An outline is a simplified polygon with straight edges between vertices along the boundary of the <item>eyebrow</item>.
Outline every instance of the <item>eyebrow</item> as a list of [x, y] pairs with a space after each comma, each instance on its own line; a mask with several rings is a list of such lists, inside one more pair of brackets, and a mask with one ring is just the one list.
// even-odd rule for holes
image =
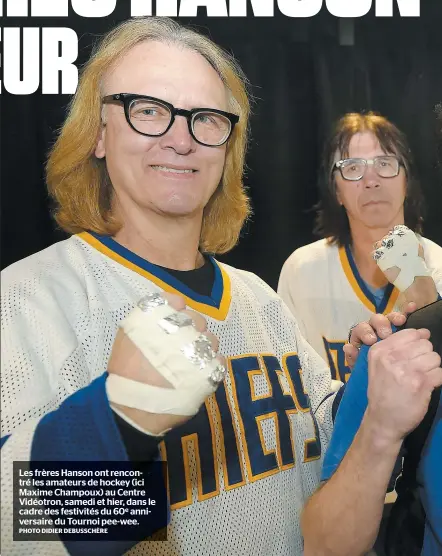
[[187, 103], [188, 109], [180, 102], [175, 103], [168, 99], [163, 97], [161, 93], [159, 97], [151, 92], [147, 93], [142, 93], [131, 90], [127, 90], [125, 91], [120, 91], [112, 93], [107, 93], [102, 95], [102, 97], [110, 95], [124, 92], [129, 94], [152, 97], [162, 100], [169, 103], [178, 108], [182, 108], [190, 110], [194, 108], [200, 108], [198, 107], [209, 108], [216, 108], [216, 109], [228, 112], [233, 110], [233, 107], [231, 105], [228, 90], [226, 97], [226, 102], [219, 103], [213, 100], [208, 102], [200, 101], [200, 99], [196, 102], [192, 102], [192, 104]]

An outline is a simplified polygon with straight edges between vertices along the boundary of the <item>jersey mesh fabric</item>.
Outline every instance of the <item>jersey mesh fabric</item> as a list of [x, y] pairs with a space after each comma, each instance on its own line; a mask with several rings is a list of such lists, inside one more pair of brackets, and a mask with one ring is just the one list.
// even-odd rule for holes
[[[104, 372], [118, 325], [138, 300], [149, 291], [161, 291], [153, 282], [107, 257], [76, 236], [9, 267], [2, 275], [2, 435], [13, 433], [2, 449], [2, 541], [5, 554], [22, 554], [26, 552], [36, 556], [53, 556], [67, 553], [63, 545], [55, 542], [11, 543], [12, 513], [12, 460], [29, 460], [33, 433], [42, 416], [59, 407], [62, 401], [79, 389], [85, 387]], [[141, 542], [129, 551], [131, 555], [237, 555], [297, 556], [302, 554], [302, 540], [299, 525], [300, 512], [305, 499], [314, 491], [319, 481], [322, 458], [304, 462], [305, 441], [316, 436], [311, 411], [299, 411], [289, 416], [296, 465], [256, 480], [247, 473], [245, 438], [240, 431], [240, 413], [228, 375], [225, 386], [241, 456], [245, 484], [228, 490], [224, 488], [224, 463], [223, 428], [216, 402], [212, 397], [205, 403], [213, 423], [214, 447], [219, 475], [219, 494], [202, 501], [198, 500], [198, 464], [194, 441], [189, 443], [188, 457], [192, 502], [173, 511], [167, 542]], [[272, 290], [255, 275], [223, 265], [231, 281], [232, 300], [225, 321], [207, 317], [208, 327], [220, 340], [219, 352], [228, 357], [250, 354], [274, 354], [281, 362], [285, 354], [297, 353], [302, 367], [302, 380], [313, 410], [320, 406], [316, 414], [323, 453], [332, 427], [330, 408], [334, 396], [319, 404], [330, 391], [330, 374], [323, 361], [304, 341], [290, 312]], [[277, 449], [276, 423], [272, 417], [262, 421], [261, 428], [266, 451]], [[253, 378], [255, 395], [269, 394], [267, 381], [259, 374]], [[79, 438], [64, 438], [70, 450], [81, 449]], [[280, 381], [283, 392], [289, 394], [290, 386], [283, 376]], [[91, 430], [84, 430], [84, 438], [94, 434], [92, 423]], [[210, 449], [203, 442], [198, 450]]]

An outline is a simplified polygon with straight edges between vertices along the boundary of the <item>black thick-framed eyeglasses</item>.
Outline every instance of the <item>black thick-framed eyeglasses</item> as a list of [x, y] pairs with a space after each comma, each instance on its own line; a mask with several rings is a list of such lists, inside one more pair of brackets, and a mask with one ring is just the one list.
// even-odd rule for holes
[[396, 177], [399, 173], [402, 164], [397, 156], [393, 155], [383, 155], [372, 158], [374, 159], [354, 158], [349, 158], [340, 160], [335, 163], [333, 170], [339, 169], [342, 177], [348, 181], [358, 181], [364, 176], [367, 166], [372, 165], [376, 172], [380, 177], [389, 178]]
[[158, 137], [164, 135], [172, 127], [176, 116], [186, 117], [189, 132], [196, 142], [203, 145], [213, 147], [220, 146], [227, 142], [231, 135], [236, 124], [239, 120], [239, 116], [231, 113], [211, 108], [194, 108], [190, 110], [176, 108], [169, 102], [150, 96], [128, 93], [120, 93], [105, 96], [102, 100], [103, 103], [123, 103], [125, 116], [128, 124], [136, 132], [149, 137]]

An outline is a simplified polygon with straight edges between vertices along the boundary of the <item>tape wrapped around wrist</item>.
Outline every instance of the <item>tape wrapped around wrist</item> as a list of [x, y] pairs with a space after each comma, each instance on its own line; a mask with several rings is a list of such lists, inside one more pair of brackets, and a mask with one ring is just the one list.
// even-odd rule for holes
[[402, 293], [413, 284], [415, 278], [421, 276], [431, 276], [423, 258], [419, 256], [419, 249], [420, 243], [415, 233], [404, 225], [397, 225], [382, 241], [380, 247], [374, 250], [373, 257], [380, 269], [384, 271], [394, 267], [399, 268], [399, 274], [393, 283]]
[[195, 415], [206, 398], [215, 391], [219, 383], [224, 379], [226, 371], [219, 361], [208, 338], [196, 330], [190, 317], [182, 312], [175, 311], [160, 294], [150, 293], [139, 302], [120, 326], [126, 334], [159, 373], [171, 384], [171, 388], [158, 387], [132, 380], [112, 373], [107, 377], [106, 386], [108, 398], [110, 402], [159, 414], [169, 414], [190, 416]]
[[172, 429], [167, 429], [158, 433], [155, 433], [140, 426], [138, 423], [134, 421], [127, 415], [112, 403], [110, 405], [114, 413], [115, 413], [123, 420], [134, 428], [146, 435], [158, 438], [162, 438], [165, 434]]

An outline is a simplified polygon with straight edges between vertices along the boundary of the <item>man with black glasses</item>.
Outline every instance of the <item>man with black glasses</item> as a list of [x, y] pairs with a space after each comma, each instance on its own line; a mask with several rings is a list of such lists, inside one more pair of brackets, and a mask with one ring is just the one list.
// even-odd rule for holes
[[[129, 19], [105, 36], [84, 69], [66, 121], [48, 159], [47, 174], [49, 189], [56, 202], [56, 220], [72, 237], [9, 267], [2, 274], [2, 450], [2, 550], [6, 555], [121, 555], [130, 550], [132, 555], [179, 556], [300, 556], [304, 552], [299, 520], [302, 505], [318, 484], [323, 451], [331, 432], [335, 385], [326, 364], [302, 338], [295, 319], [279, 296], [255, 275], [217, 262], [212, 254], [225, 253], [235, 245], [250, 209], [242, 181], [247, 140], [249, 105], [245, 79], [236, 62], [209, 39], [166, 18]], [[54, 542], [13, 540], [13, 461], [37, 462], [44, 461], [148, 461], [159, 456], [168, 461], [170, 521], [167, 542], [147, 528], [125, 542]], [[388, 326], [388, 319], [378, 314], [376, 322]], [[420, 337], [415, 342], [429, 350]]]

